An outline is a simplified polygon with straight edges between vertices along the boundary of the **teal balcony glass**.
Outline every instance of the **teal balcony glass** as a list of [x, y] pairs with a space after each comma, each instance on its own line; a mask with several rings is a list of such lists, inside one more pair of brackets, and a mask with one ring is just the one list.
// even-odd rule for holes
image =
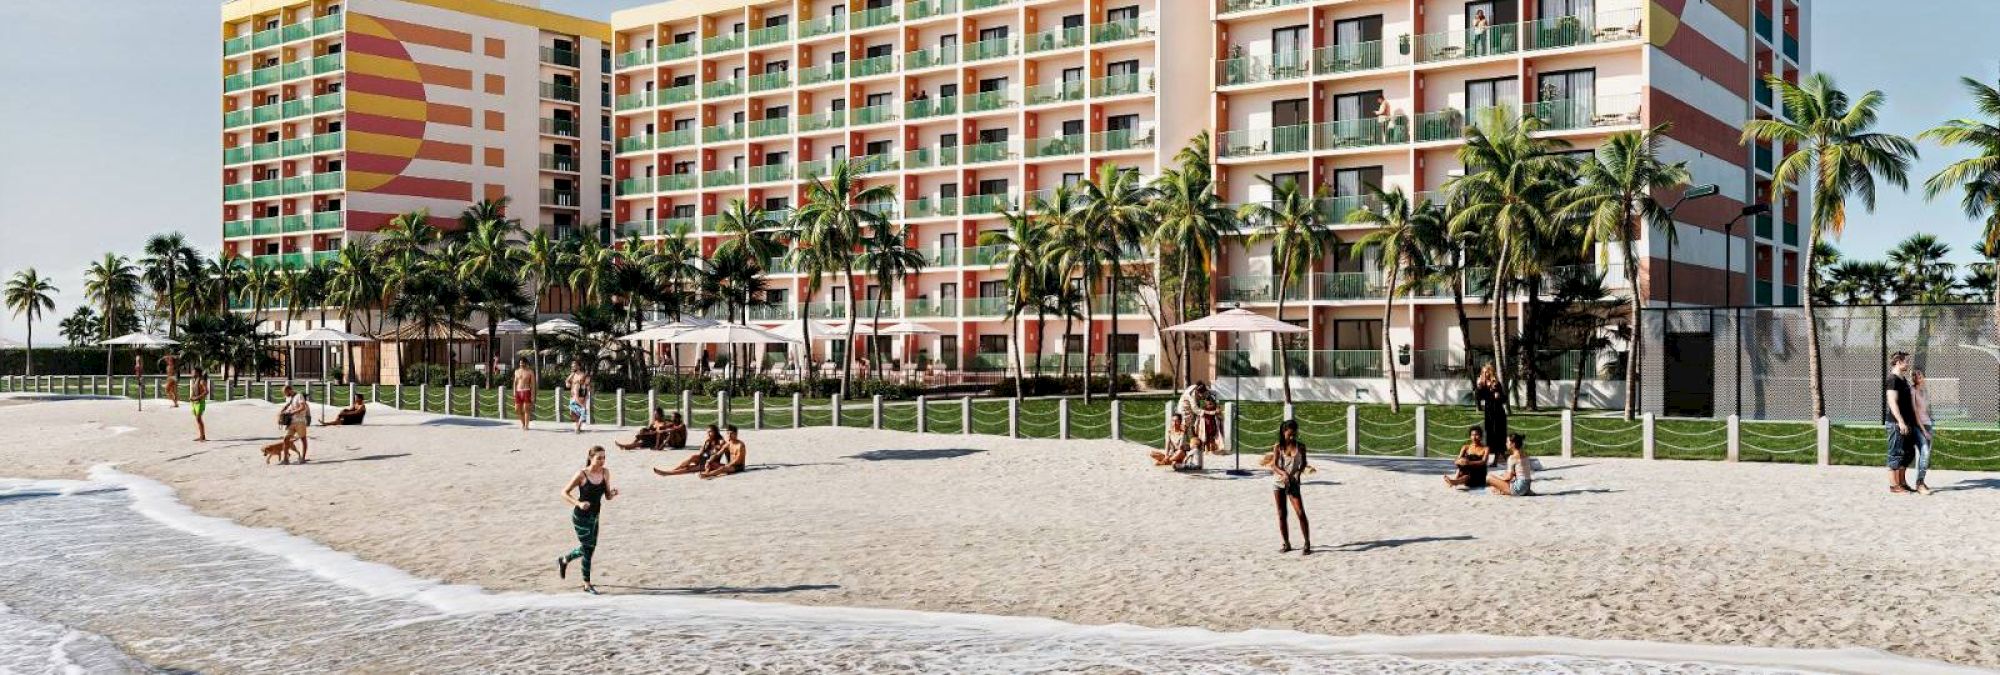
[[707, 126], [702, 131], [703, 143], [717, 143], [743, 140], [746, 125], [730, 124]]
[[760, 166], [754, 166], [749, 169], [748, 176], [748, 183], [767, 183], [791, 180], [792, 176], [792, 167], [788, 164], [768, 164]]
[[844, 127], [846, 123], [846, 110], [830, 110], [824, 112], [801, 116], [798, 125], [800, 133], [814, 132]]
[[799, 71], [799, 83], [802, 87], [843, 80], [846, 74], [846, 65], [843, 61], [822, 66], [804, 68]]
[[1347, 223], [1351, 214], [1357, 211], [1372, 209], [1380, 206], [1376, 199], [1367, 195], [1328, 197], [1317, 200], [1316, 206], [1324, 222], [1335, 225]]
[[766, 91], [788, 87], [791, 83], [789, 71], [777, 71], [755, 75], [749, 78], [749, 89], [754, 92], [761, 91]]
[[251, 236], [251, 226], [249, 221], [239, 221], [224, 222], [224, 238], [231, 238]]
[[344, 228], [343, 211], [328, 211], [326, 212], [318, 212], [311, 214], [311, 229], [315, 231], [338, 230]]
[[1304, 78], [1311, 74], [1310, 64], [1304, 51], [1262, 55], [1242, 56], [1223, 60], [1219, 65], [1218, 82], [1223, 85], [1240, 85], [1284, 81]]
[[1402, 58], [1399, 53], [1395, 58], [1386, 61], [1383, 41], [1376, 40], [1330, 46], [1316, 50], [1313, 59], [1313, 67], [1316, 74], [1327, 75], [1378, 69], [1389, 63], [1401, 64]]
[[854, 60], [850, 66], [853, 77], [858, 78], [890, 74], [896, 70], [896, 57], [892, 54]]
[[250, 220], [252, 234], [258, 236], [266, 236], [284, 234], [283, 219], [279, 217], [266, 217]]
[[1011, 4], [1018, 0], [963, 0], [967, 11], [977, 11], [1001, 6]]
[[779, 117], [753, 121], [748, 124], [748, 132], [750, 137], [765, 137], [789, 133], [790, 127], [790, 117]]
[[1508, 54], [1519, 51], [1519, 24], [1510, 23], [1480, 28], [1471, 28], [1418, 35], [1412, 39], [1412, 49], [1415, 62], [1420, 64], [1443, 62]]
[[1795, 63], [1799, 60], [1800, 48], [1798, 38], [1788, 33], [1783, 36], [1783, 51], [1787, 58]]
[[616, 236], [621, 239], [636, 237], [648, 237], [654, 234], [653, 223], [645, 220], [635, 220], [618, 223]]
[[1526, 106], [1526, 112], [1542, 120], [1546, 130], [1564, 130], [1635, 125], [1640, 122], [1640, 94], [1607, 95], [1588, 98], [1539, 101]]
[[855, 109], [852, 112], [853, 124], [858, 126], [876, 124], [894, 121], [896, 117], [896, 112], [892, 104], [883, 104]]
[[1133, 18], [1091, 25], [1091, 38], [1093, 43], [1103, 43], [1135, 39], [1150, 38], [1156, 34], [1150, 16]]
[[237, 201], [250, 199], [252, 196], [252, 186], [248, 184], [232, 184], [224, 186], [224, 201]]
[[1149, 69], [1144, 69], [1136, 73], [1106, 76], [1092, 81], [1092, 97], [1109, 97], [1150, 93], [1156, 91], [1154, 73]]
[[1042, 158], [1066, 156], [1080, 154], [1085, 150], [1085, 136], [1081, 134], [1035, 139], [1028, 139], [1025, 144], [1026, 155], [1031, 158]]
[[1373, 117], [1332, 121], [1316, 125], [1315, 147], [1320, 150], [1340, 150], [1375, 146], [1408, 141], [1407, 124], [1400, 115], [1386, 121]]
[[280, 218], [280, 225], [283, 232], [288, 234], [305, 232], [309, 230], [308, 222], [305, 216], [301, 215], [288, 215]]
[[744, 78], [735, 78], [712, 81], [703, 83], [702, 88], [704, 98], [717, 98], [737, 95], [744, 91]]
[[754, 47], [776, 44], [784, 42], [790, 39], [790, 24], [785, 24], [748, 31], [748, 40], [750, 45]]
[[1011, 246], [996, 245], [992, 246], [983, 246], [967, 249], [965, 257], [967, 266], [986, 266], [1000, 264], [1006, 259], [1011, 257], [1012, 250]]
[[905, 104], [905, 117], [912, 120], [956, 114], [957, 110], [957, 97], [939, 97], [941, 98], [910, 101]]
[[1010, 147], [1008, 142], [1003, 141], [999, 142], [985, 143], [964, 146], [964, 158], [967, 163], [978, 163], [1003, 161], [1017, 159], [1017, 155]]
[[803, 179], [810, 179], [824, 177], [830, 174], [831, 162], [827, 160], [812, 160], [798, 163], [798, 178]]
[[616, 193], [620, 196], [627, 196], [645, 194], [653, 192], [654, 179], [650, 177], [636, 177], [619, 180], [616, 185]]
[[857, 156], [850, 160], [855, 172], [863, 175], [897, 170], [899, 164], [896, 156], [887, 154]]
[[688, 173], [666, 174], [656, 177], [656, 191], [664, 192], [694, 190], [697, 186], [697, 177], [693, 172]]
[[579, 66], [580, 60], [578, 52], [571, 49], [563, 49], [552, 47], [540, 47], [540, 60], [544, 63], [574, 68]]
[[542, 118], [540, 122], [540, 130], [542, 134], [574, 138], [579, 137], [579, 124], [574, 120], [550, 118]]
[[854, 26], [856, 30], [866, 29], [893, 24], [901, 20], [893, 6], [885, 6], [855, 13]]
[[652, 103], [650, 92], [638, 92], [616, 96], [614, 108], [620, 112], [635, 110], [642, 108], [651, 107]]
[[[908, 200], [904, 202], [904, 218], [914, 219], [944, 217], [957, 215], [957, 200], [953, 198], [937, 198], [926, 197], [917, 199]], [[951, 250], [953, 255], [955, 260], [956, 250]]]
[[1310, 150], [1312, 125], [1301, 124], [1282, 127], [1236, 130], [1224, 134], [1220, 155], [1227, 158], [1252, 157], [1302, 152]]
[[839, 14], [805, 21], [800, 24], [800, 39], [808, 39], [828, 35], [846, 30], [846, 14]]
[[[1011, 299], [1005, 296], [990, 297], [986, 295], [967, 299], [966, 316], [994, 317], [1006, 315], [1011, 304]], [[1002, 359], [1000, 368], [1004, 368], [1006, 354], [997, 354]], [[987, 353], [974, 356], [976, 361], [988, 357]]]
[[1086, 83], [1081, 80], [1070, 80], [1045, 83], [1028, 87], [1026, 91], [1026, 101], [1029, 106], [1082, 101], [1085, 97]]
[[1139, 128], [1108, 131], [1090, 135], [1093, 152], [1118, 152], [1153, 149], [1157, 144], [1155, 131], [1151, 128]]
[[616, 68], [620, 70], [651, 64], [653, 60], [653, 51], [641, 49], [617, 54], [615, 58]]
[[745, 45], [745, 36], [742, 32], [726, 33], [710, 37], [703, 40], [702, 53], [707, 54], [714, 54], [739, 49]]
[[905, 70], [913, 70], [958, 64], [958, 50], [945, 48], [940, 46], [916, 51], [908, 53], [905, 58]]
[[958, 12], [958, 0], [910, 0], [906, 5], [906, 11], [909, 20], [914, 21]]
[[743, 173], [734, 169], [722, 169], [705, 172], [702, 178], [702, 186], [706, 188], [741, 185], [743, 181]]
[[[913, 318], [946, 318], [958, 316], [958, 308], [955, 303], [934, 301], [926, 298], [920, 298], [908, 301], [904, 310], [904, 315]], [[957, 251], [953, 248], [941, 252], [950, 254], [954, 259], [952, 263], [942, 263], [932, 262], [932, 266], [937, 267], [955, 266], [955, 259]], [[930, 253], [939, 253], [937, 250]]]
[[655, 59], [659, 62], [663, 63], [692, 57], [696, 55], [696, 42], [692, 40], [681, 42], [671, 43], [661, 46], [656, 49]]
[[661, 90], [656, 94], [657, 105], [671, 105], [685, 103], [697, 100], [697, 85], [688, 84]]
[[806, 309], [808, 318], [821, 319], [845, 318], [847, 311], [846, 302], [815, 302], [807, 304]]
[[1218, 11], [1222, 14], [1227, 14], [1303, 4], [1310, 0], [1224, 0]]
[[1014, 200], [1012, 195], [1001, 193], [994, 194], [972, 195], [965, 196], [962, 201], [963, 212], [967, 215], [979, 215], [1000, 213], [1009, 209]]
[[316, 57], [311, 61], [312, 73], [316, 75], [328, 74], [341, 70], [344, 65], [342, 54], [334, 53]]
[[693, 128], [664, 131], [655, 135], [655, 148], [666, 149], [695, 145], [696, 132]]
[[1080, 47], [1085, 44], [1086, 30], [1080, 26], [1071, 28], [1058, 28], [1028, 35], [1025, 41], [1024, 50], [1029, 54]]
[[994, 90], [975, 93], [967, 96], [964, 108], [967, 113], [976, 113], [1008, 109], [1016, 106], [1016, 101], [1010, 92], [1003, 90]]
[[539, 160], [539, 167], [544, 170], [575, 173], [579, 171], [581, 164], [577, 156], [552, 153], [540, 153]]
[[1014, 41], [1010, 38], [995, 38], [966, 44], [963, 48], [963, 60], [969, 62], [1008, 57], [1014, 53]]
[[913, 170], [949, 166], [957, 164], [958, 154], [956, 146], [939, 146], [914, 149], [904, 153], [903, 163], [905, 168]]

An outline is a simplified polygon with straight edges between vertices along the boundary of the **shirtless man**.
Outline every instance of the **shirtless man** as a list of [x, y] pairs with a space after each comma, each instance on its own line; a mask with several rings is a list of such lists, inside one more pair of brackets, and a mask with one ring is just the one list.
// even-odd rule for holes
[[722, 476], [739, 473], [745, 470], [747, 463], [747, 448], [738, 436], [738, 431], [736, 425], [729, 425], [725, 427], [726, 437], [723, 444], [721, 464], [702, 473], [700, 478], [711, 479]]
[[573, 360], [571, 373], [565, 381], [565, 385], [570, 391], [571, 399], [568, 406], [574, 419], [574, 432], [581, 434], [583, 425], [589, 420], [590, 406], [590, 376], [582, 362]]
[[537, 386], [537, 379], [527, 359], [518, 359], [517, 367], [513, 373], [513, 402], [516, 415], [523, 431], [529, 430]]
[[174, 408], [178, 408], [180, 400], [178, 388], [177, 367], [177, 357], [169, 352], [164, 358], [165, 383], [164, 383], [166, 395]]

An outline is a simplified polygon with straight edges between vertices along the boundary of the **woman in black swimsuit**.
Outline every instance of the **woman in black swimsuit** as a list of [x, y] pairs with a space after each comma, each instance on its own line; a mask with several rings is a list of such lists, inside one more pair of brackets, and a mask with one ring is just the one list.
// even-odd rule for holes
[[657, 468], [652, 469], [656, 475], [665, 476], [704, 473], [720, 462], [724, 443], [721, 432], [716, 424], [709, 424], [707, 430], [707, 436], [696, 453], [671, 470]]
[[1462, 491], [1475, 487], [1484, 487], [1488, 484], [1486, 478], [1490, 461], [1490, 451], [1484, 441], [1480, 427], [1475, 426], [1468, 428], [1468, 442], [1462, 446], [1454, 461], [1455, 473], [1444, 476], [1446, 484]]
[[1305, 545], [1301, 555], [1311, 554], [1309, 522], [1302, 501], [1301, 486], [1303, 474], [1312, 470], [1307, 461], [1306, 448], [1298, 437], [1298, 426], [1296, 420], [1286, 420], [1279, 429], [1279, 439], [1270, 453], [1264, 457], [1261, 463], [1272, 471], [1274, 479], [1274, 496], [1282, 543], [1281, 554], [1293, 550], [1290, 542], [1287, 518], [1287, 501], [1296, 514]]
[[563, 499], [573, 507], [571, 522], [579, 542], [578, 547], [559, 558], [557, 564], [559, 577], [566, 578], [568, 563], [581, 557], [581, 569], [584, 591], [595, 595], [597, 591], [591, 581], [591, 566], [599, 528], [599, 520], [604, 500], [615, 498], [619, 491], [611, 487], [609, 472], [605, 465], [605, 448], [594, 445], [588, 452], [586, 466], [571, 479], [562, 492]]
[[1508, 413], [1506, 407], [1506, 397], [1494, 365], [1489, 362], [1481, 371], [1474, 388], [1475, 401], [1482, 413], [1482, 434], [1487, 451], [1485, 456], [1491, 461], [1496, 461], [1505, 454], [1504, 440], [1508, 432]]

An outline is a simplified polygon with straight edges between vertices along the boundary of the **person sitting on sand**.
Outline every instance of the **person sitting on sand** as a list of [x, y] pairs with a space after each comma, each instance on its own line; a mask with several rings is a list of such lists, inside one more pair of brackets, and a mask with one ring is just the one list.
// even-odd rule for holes
[[1166, 448], [1161, 451], [1150, 453], [1157, 466], [1180, 465], [1188, 458], [1191, 440], [1187, 432], [1186, 417], [1180, 413], [1175, 413], [1171, 418], [1166, 440]]
[[1443, 478], [1448, 485], [1462, 491], [1468, 490], [1473, 486], [1485, 486], [1489, 462], [1488, 449], [1485, 444], [1481, 429], [1477, 426], [1468, 428], [1468, 442], [1462, 446], [1454, 463], [1456, 469], [1454, 473]]
[[1525, 436], [1520, 433], [1510, 433], [1507, 440], [1509, 456], [1507, 473], [1503, 476], [1488, 479], [1489, 489], [1497, 494], [1505, 496], [1532, 496], [1532, 467], [1525, 453]]
[[1290, 542], [1286, 511], [1288, 503], [1296, 515], [1304, 542], [1303, 556], [1311, 553], [1309, 522], [1303, 506], [1301, 488], [1303, 474], [1315, 471], [1308, 463], [1306, 446], [1299, 438], [1298, 425], [1296, 419], [1283, 421], [1279, 429], [1279, 438], [1272, 451], [1261, 460], [1261, 464], [1271, 470], [1274, 478], [1274, 494], [1282, 543], [1281, 554], [1293, 550]]
[[655, 407], [647, 424], [643, 426], [637, 431], [633, 440], [629, 442], [621, 442], [616, 444], [620, 449], [631, 450], [643, 447], [656, 450], [661, 448], [665, 436], [667, 423], [663, 408]]
[[667, 476], [706, 472], [718, 465], [724, 444], [719, 427], [713, 423], [707, 426], [707, 435], [697, 452], [669, 471], [658, 468], [652, 470], [659, 476]]
[[678, 412], [668, 414], [664, 434], [664, 444], [667, 449], [683, 449], [687, 442], [687, 426]]
[[320, 426], [354, 426], [363, 424], [366, 413], [366, 405], [362, 394], [355, 393], [352, 397], [351, 405], [338, 412], [333, 420], [323, 420]]
[[726, 438], [722, 446], [721, 455], [717, 458], [716, 465], [701, 474], [701, 478], [710, 479], [743, 472], [747, 466], [747, 446], [738, 438], [738, 428], [734, 424], [726, 426]]

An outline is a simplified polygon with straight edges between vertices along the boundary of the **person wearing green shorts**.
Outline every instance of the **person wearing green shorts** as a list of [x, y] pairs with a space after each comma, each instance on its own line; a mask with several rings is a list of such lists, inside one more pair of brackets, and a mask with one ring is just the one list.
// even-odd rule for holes
[[210, 392], [209, 385], [204, 369], [196, 368], [194, 372], [194, 381], [190, 398], [190, 405], [197, 427], [198, 436], [196, 442], [207, 442], [203, 417]]

